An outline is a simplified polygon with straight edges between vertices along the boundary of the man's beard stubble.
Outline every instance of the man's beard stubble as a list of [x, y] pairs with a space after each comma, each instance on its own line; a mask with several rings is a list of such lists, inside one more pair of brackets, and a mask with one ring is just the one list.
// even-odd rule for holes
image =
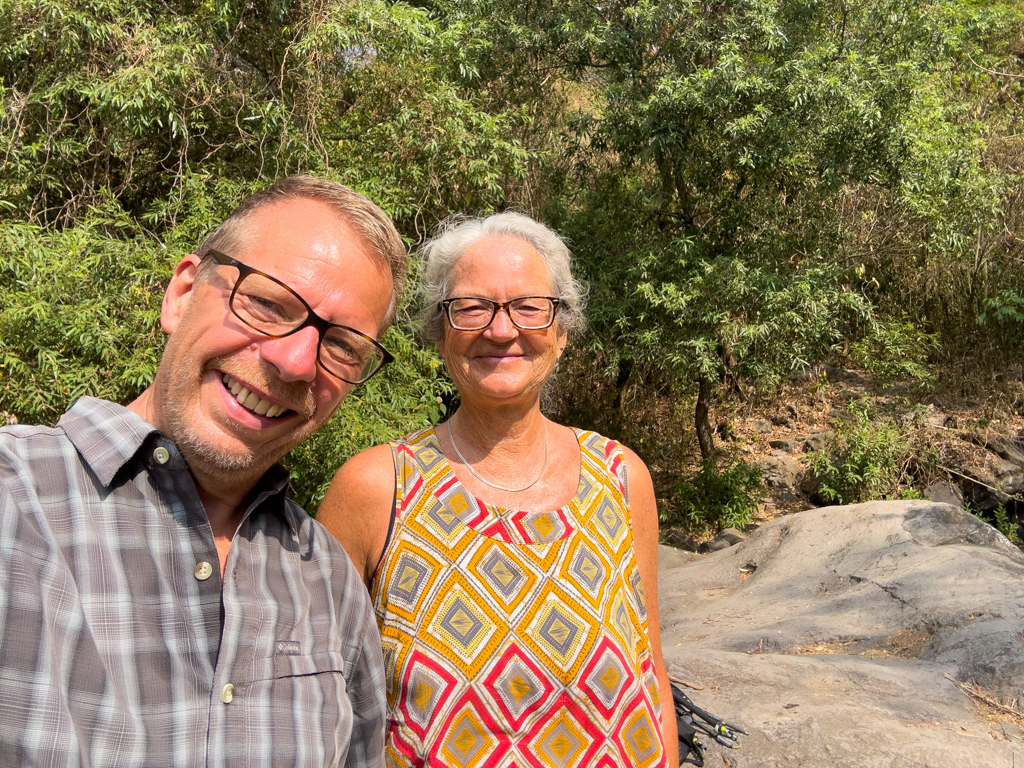
[[[242, 453], [230, 453], [220, 449], [201, 434], [189, 418], [189, 408], [198, 410], [201, 385], [204, 377], [212, 369], [236, 376], [291, 404], [302, 404], [293, 408], [307, 427], [311, 424], [316, 411], [315, 399], [307, 382], [278, 382], [258, 367], [232, 360], [233, 354], [213, 359], [204, 365], [188, 352], [176, 364], [165, 366], [163, 359], [156, 379], [163, 379], [163, 432], [176, 444], [193, 473], [198, 469], [207, 476], [229, 478], [232, 485], [242, 482], [255, 482], [293, 447], [308, 436], [306, 428], [298, 427], [293, 440], [282, 446], [260, 446]], [[170, 340], [164, 354], [167, 359], [171, 344]], [[199, 371], [191, 377], [188, 371]]]

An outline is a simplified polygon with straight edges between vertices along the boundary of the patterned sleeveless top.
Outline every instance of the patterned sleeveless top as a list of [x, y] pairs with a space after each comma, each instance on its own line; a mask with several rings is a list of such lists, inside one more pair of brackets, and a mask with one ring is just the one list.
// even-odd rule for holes
[[396, 524], [373, 583], [373, 600], [383, 641], [390, 720], [386, 740], [386, 765], [464, 768], [603, 768], [663, 766], [665, 762], [657, 682], [649, 644], [643, 589], [634, 553], [632, 530], [625, 494], [623, 454], [620, 445], [592, 432], [576, 431], [581, 453], [581, 475], [576, 495], [568, 505], [550, 512], [513, 511], [491, 506], [470, 495], [456, 478], [430, 428], [392, 443], [396, 469]]

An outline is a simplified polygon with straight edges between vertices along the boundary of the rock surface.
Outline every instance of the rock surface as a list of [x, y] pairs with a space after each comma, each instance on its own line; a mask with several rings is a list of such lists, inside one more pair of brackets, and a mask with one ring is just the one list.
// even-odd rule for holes
[[974, 683], [1000, 699], [1024, 701], [1024, 554], [992, 528], [954, 506], [916, 500], [823, 508], [776, 519], [728, 549], [701, 556], [661, 547], [659, 573], [662, 642], [669, 673], [705, 687], [691, 693], [694, 702], [751, 731], [736, 751], [709, 744], [708, 767], [844, 766], [867, 768], [1024, 765], [1023, 721], [976, 702], [947, 678]]

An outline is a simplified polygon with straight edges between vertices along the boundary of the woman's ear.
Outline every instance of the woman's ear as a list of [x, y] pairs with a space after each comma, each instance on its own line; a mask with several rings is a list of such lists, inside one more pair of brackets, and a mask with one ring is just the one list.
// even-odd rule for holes
[[201, 261], [200, 257], [194, 254], [189, 254], [178, 263], [163, 298], [161, 310], [161, 326], [166, 333], [171, 334], [178, 326], [184, 314], [191, 299]]

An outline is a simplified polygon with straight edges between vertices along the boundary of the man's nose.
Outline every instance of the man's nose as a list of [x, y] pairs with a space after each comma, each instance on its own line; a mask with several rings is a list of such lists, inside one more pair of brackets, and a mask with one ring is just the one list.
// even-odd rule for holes
[[260, 358], [273, 365], [278, 371], [282, 381], [302, 381], [311, 382], [316, 378], [319, 341], [318, 329], [310, 326], [282, 338], [270, 338], [260, 342]]

